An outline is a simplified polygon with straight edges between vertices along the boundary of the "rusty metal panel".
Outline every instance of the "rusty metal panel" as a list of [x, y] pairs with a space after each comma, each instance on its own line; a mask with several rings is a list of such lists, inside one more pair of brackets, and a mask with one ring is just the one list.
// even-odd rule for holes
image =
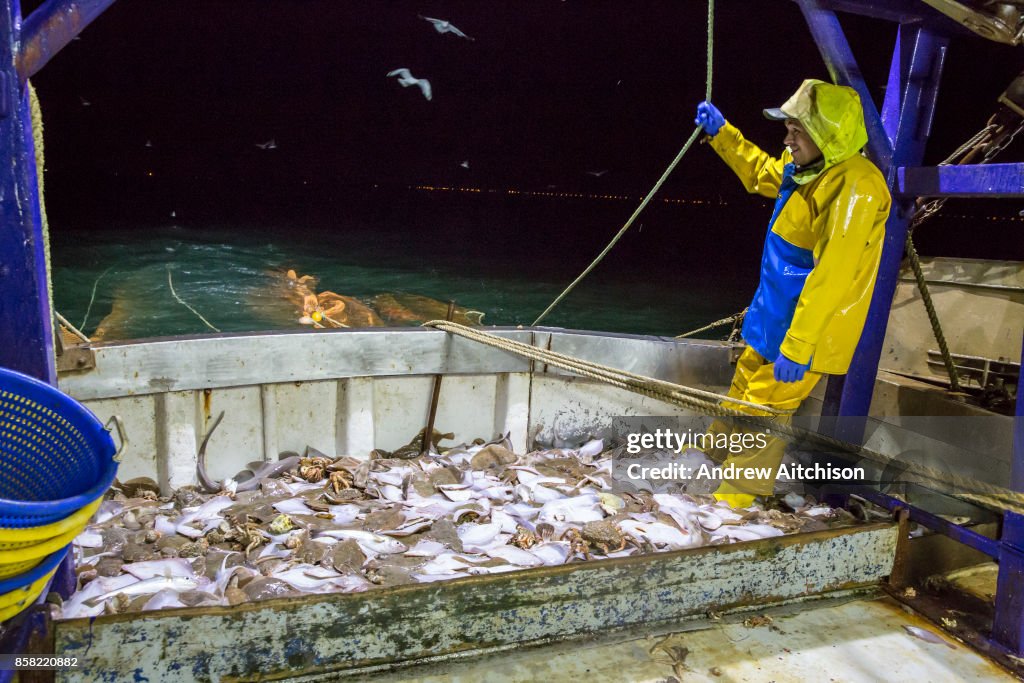
[[[950, 258], [924, 258], [922, 268], [951, 353], [1014, 361], [1020, 360], [1020, 331], [1024, 324], [1024, 265], [1019, 262]], [[935, 347], [932, 330], [915, 280], [909, 267], [901, 272], [894, 298], [879, 368], [895, 372], [948, 383], [945, 367], [929, 365], [927, 349]]]
[[640, 624], [657, 624], [708, 611], [795, 600], [828, 591], [872, 585], [890, 572], [896, 541], [896, 527], [888, 523], [773, 538], [754, 542], [535, 569], [352, 594], [302, 597], [224, 608], [184, 609], [140, 615], [129, 614], [55, 623], [55, 653], [78, 658], [83, 668], [58, 672], [58, 681], [122, 681], [265, 680], [469, 653], [474, 650], [547, 641]]
[[530, 399], [530, 436], [541, 443], [558, 444], [559, 440], [580, 441], [595, 436], [606, 436], [615, 416], [668, 416], [695, 415], [694, 411], [663, 402], [653, 398], [585, 378], [548, 374], [534, 374]]
[[[407, 444], [426, 425], [433, 382], [432, 376], [398, 376], [386, 378], [376, 378], [373, 397], [374, 429], [374, 447], [393, 450]], [[491, 373], [475, 375], [450, 375], [443, 378], [439, 399], [435, 428], [443, 433], [450, 432], [454, 434], [454, 443], [470, 442], [477, 437], [494, 438], [494, 415], [498, 374]]]

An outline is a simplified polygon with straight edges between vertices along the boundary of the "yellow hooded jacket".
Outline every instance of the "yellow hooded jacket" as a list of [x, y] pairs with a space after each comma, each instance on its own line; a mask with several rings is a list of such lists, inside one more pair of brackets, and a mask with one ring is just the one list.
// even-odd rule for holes
[[858, 152], [868, 142], [859, 98], [853, 89], [809, 79], [781, 108], [785, 115], [799, 120], [822, 152], [825, 163], [818, 169], [796, 170], [788, 150], [776, 159], [745, 139], [737, 128], [726, 122], [711, 140], [711, 146], [751, 192], [778, 199], [766, 241], [759, 287], [744, 322], [743, 339], [771, 363], [781, 351], [787, 358], [800, 363], [811, 362], [811, 371], [843, 375], [848, 369], [866, 318], [877, 273], [891, 200], [884, 178], [874, 164]]

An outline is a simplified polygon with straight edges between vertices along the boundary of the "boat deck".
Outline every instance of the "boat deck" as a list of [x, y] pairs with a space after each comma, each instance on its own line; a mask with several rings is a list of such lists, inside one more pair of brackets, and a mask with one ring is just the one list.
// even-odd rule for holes
[[[551, 683], [563, 681], [660, 683], [675, 682], [841, 681], [845, 683], [892, 681], [1012, 681], [1017, 679], [927, 621], [910, 613], [891, 597], [875, 595], [840, 598], [730, 615], [721, 618], [684, 621], [656, 630], [633, 630], [602, 637], [502, 652], [467, 660], [453, 660], [364, 676], [356, 679], [370, 683], [394, 682], [409, 683], [458, 683], [484, 680], [513, 682], [544, 681]], [[942, 642], [929, 642], [909, 634], [904, 625], [927, 630]]]

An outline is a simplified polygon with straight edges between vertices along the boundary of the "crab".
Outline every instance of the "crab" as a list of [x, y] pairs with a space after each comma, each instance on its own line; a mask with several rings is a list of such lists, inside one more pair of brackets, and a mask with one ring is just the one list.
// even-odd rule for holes
[[516, 531], [510, 539], [508, 543], [522, 549], [528, 549], [532, 547], [538, 542], [538, 538], [536, 534], [521, 525], [517, 525]]
[[329, 473], [328, 478], [328, 486], [333, 489], [336, 494], [343, 490], [353, 488], [353, 477], [349, 472], [343, 469], [339, 469]]
[[627, 538], [614, 523], [608, 520], [587, 522], [580, 533], [581, 538], [591, 547], [601, 550], [604, 555], [624, 550], [627, 544]]
[[585, 560], [590, 560], [589, 545], [577, 529], [571, 527], [562, 534], [559, 540], [568, 540], [569, 544], [569, 553], [567, 561], [575, 557], [576, 554], [582, 554]]
[[247, 522], [237, 525], [231, 529], [235, 541], [241, 544], [247, 554], [257, 547], [264, 543], [266, 539], [259, 525], [253, 522]]
[[535, 534], [538, 539], [542, 541], [548, 541], [555, 533], [554, 527], [550, 523], [543, 522], [536, 525], [535, 530]]
[[310, 458], [303, 458], [299, 461], [298, 470], [299, 476], [308, 482], [315, 483], [324, 479], [327, 468], [331, 463], [329, 459], [319, 456], [315, 456]]

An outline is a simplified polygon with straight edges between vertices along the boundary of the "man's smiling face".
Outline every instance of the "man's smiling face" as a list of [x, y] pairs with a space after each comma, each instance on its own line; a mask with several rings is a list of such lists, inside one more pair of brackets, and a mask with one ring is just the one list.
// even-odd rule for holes
[[790, 149], [794, 162], [797, 166], [804, 167], [817, 161], [822, 155], [821, 151], [798, 120], [790, 118], [785, 120], [787, 133], [783, 143]]

